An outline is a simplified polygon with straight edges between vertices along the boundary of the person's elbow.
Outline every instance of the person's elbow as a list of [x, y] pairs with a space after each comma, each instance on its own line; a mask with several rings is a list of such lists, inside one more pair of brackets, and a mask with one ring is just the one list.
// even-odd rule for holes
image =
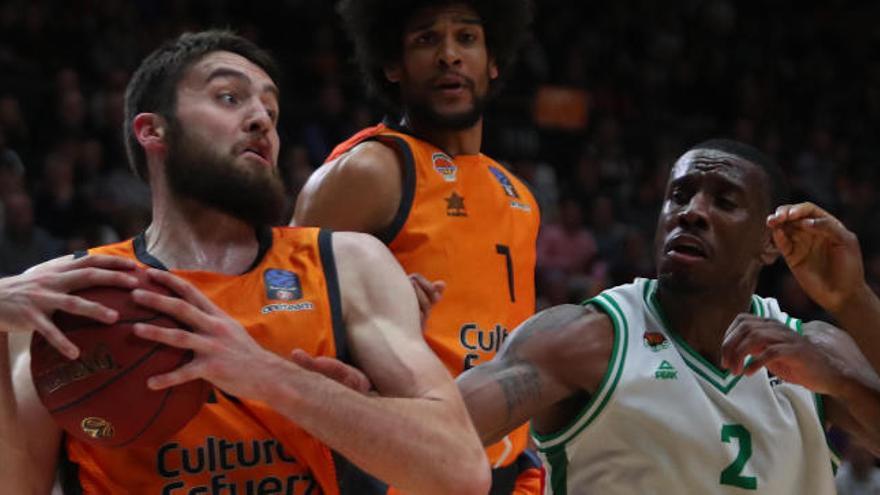
[[456, 467], [452, 470], [450, 479], [451, 485], [446, 493], [453, 493], [461, 495], [486, 495], [490, 491], [492, 480], [490, 465], [484, 450], [480, 448], [460, 457]]

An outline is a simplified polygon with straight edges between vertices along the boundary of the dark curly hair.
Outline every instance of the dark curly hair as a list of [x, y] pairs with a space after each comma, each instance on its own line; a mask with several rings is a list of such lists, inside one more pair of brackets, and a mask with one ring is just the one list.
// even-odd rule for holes
[[143, 112], [157, 113], [172, 122], [176, 115], [177, 86], [187, 70], [195, 63], [211, 52], [224, 51], [235, 53], [249, 60], [264, 70], [275, 83], [279, 85], [280, 71], [273, 57], [252, 42], [227, 30], [208, 30], [194, 33], [185, 33], [174, 39], [164, 43], [144, 59], [133, 75], [126, 88], [124, 109], [123, 138], [130, 165], [135, 174], [144, 180], [148, 181], [146, 158], [144, 151], [135, 137], [132, 128], [134, 117]]
[[[337, 11], [341, 15], [345, 29], [355, 45], [355, 53], [369, 93], [397, 111], [400, 104], [398, 87], [385, 78], [384, 67], [401, 59], [403, 47], [403, 33], [405, 24], [416, 11], [430, 6], [459, 3], [465, 3], [471, 6], [482, 19], [489, 54], [494, 58], [502, 78], [515, 59], [519, 46], [525, 38], [533, 17], [532, 2], [527, 0], [341, 0], [337, 6]], [[497, 85], [496, 81], [493, 84], [493, 91]]]

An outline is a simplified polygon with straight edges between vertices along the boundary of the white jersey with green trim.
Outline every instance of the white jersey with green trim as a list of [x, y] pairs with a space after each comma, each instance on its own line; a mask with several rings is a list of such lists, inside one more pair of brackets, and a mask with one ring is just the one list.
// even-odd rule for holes
[[[828, 446], [822, 424], [821, 399], [806, 388], [779, 380], [764, 368], [750, 377], [736, 376], [720, 370], [699, 355], [668, 326], [655, 300], [656, 280], [635, 279], [634, 283], [613, 288], [588, 301], [609, 315], [614, 325], [614, 345], [608, 368], [600, 386], [575, 420], [563, 430], [546, 436], [533, 432], [547, 472], [547, 493], [555, 495], [746, 494], [799, 495], [835, 493], [832, 463], [837, 462]], [[785, 314], [774, 299], [752, 296], [751, 313], [783, 322], [793, 330], [800, 332], [801, 322]]]

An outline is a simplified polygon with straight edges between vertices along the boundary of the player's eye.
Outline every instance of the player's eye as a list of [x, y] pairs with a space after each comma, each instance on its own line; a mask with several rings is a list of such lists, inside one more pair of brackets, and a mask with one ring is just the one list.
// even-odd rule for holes
[[471, 43], [475, 42], [478, 38], [478, 37], [475, 33], [471, 32], [463, 32], [458, 37], [460, 42], [465, 43]]
[[437, 37], [435, 33], [428, 31], [429, 32], [424, 32], [417, 35], [415, 39], [416, 44], [425, 45], [433, 43]]
[[724, 210], [729, 211], [734, 209], [738, 206], [737, 202], [730, 198], [729, 197], [721, 196], [716, 201], [719, 207]]
[[240, 100], [237, 95], [231, 92], [222, 92], [217, 97], [221, 102], [230, 105], [234, 105], [238, 104]]
[[675, 188], [671, 190], [669, 198], [673, 201], [678, 204], [683, 204], [687, 202], [689, 198], [686, 192], [681, 188]]

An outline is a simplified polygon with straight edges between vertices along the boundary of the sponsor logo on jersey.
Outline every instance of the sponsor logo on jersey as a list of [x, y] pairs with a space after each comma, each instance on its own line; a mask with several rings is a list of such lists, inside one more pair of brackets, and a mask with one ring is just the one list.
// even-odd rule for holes
[[[281, 493], [303, 495], [317, 492], [317, 484], [310, 472], [275, 439], [228, 440], [223, 438], [208, 436], [201, 445], [191, 446], [183, 445], [177, 442], [168, 442], [159, 447], [156, 457], [156, 473], [166, 481], [162, 494], [192, 493], [213, 494], [234, 494]], [[258, 477], [236, 474], [249, 468], [262, 468], [273, 467], [275, 472]], [[211, 476], [206, 480], [205, 475]]]
[[432, 155], [433, 167], [443, 178], [446, 182], [455, 182], [457, 177], [457, 167], [449, 156], [441, 152], [437, 152]]
[[444, 198], [446, 202], [447, 216], [454, 217], [466, 217], [467, 213], [464, 202], [464, 197], [459, 195], [454, 190], [448, 198]]
[[509, 335], [509, 330], [500, 324], [496, 324], [490, 329], [481, 329], [477, 323], [466, 323], [461, 326], [459, 331], [460, 343], [468, 352], [465, 356], [462, 369], [465, 371], [477, 365], [479, 360], [482, 358], [488, 361], [495, 355]]
[[489, 166], [489, 170], [493, 175], [499, 182], [504, 190], [505, 194], [513, 198], [519, 199], [520, 197], [515, 187], [508, 176], [501, 171], [497, 168], [493, 166]]
[[658, 352], [665, 349], [669, 348], [671, 344], [667, 338], [660, 332], [651, 331], [649, 332], [645, 332], [643, 336], [643, 342], [644, 346], [654, 352]]
[[278, 269], [269, 269], [265, 271], [263, 276], [267, 299], [274, 300], [289, 301], [299, 299], [303, 297], [300, 281], [298, 275], [290, 271]]
[[660, 380], [677, 380], [677, 371], [667, 360], [663, 360], [654, 373], [655, 379]]
[[269, 269], [264, 272], [263, 280], [266, 292], [266, 297], [271, 301], [284, 301], [279, 303], [274, 303], [263, 306], [261, 310], [262, 315], [280, 311], [285, 312], [294, 312], [308, 310], [313, 310], [315, 307], [312, 301], [303, 301], [293, 302], [299, 299], [303, 298], [303, 294], [300, 280], [297, 274], [291, 271], [279, 269]]
[[488, 166], [489, 170], [500, 184], [506, 195], [513, 198], [510, 202], [511, 207], [527, 212], [531, 211], [531, 206], [520, 201], [520, 196], [514, 185], [508, 176], [504, 172], [493, 166]]

